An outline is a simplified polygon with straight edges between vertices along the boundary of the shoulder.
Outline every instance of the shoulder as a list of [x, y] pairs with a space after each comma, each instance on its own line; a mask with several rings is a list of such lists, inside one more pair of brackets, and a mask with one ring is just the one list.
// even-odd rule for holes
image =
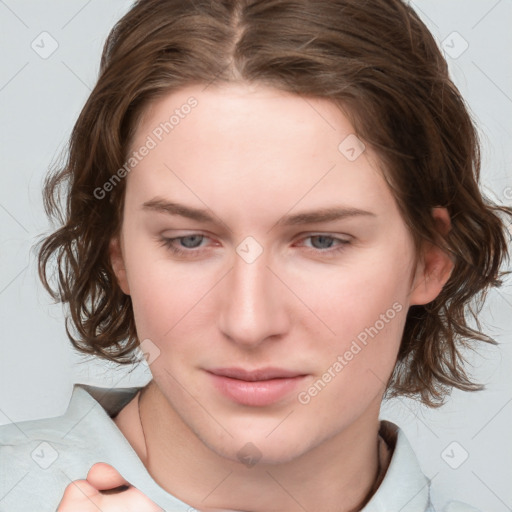
[[70, 447], [74, 445], [79, 449], [87, 440], [73, 435], [72, 426], [67, 415], [57, 417], [18, 422], [0, 426], [0, 510], [45, 510], [45, 501], [53, 502], [55, 509], [66, 487], [80, 468], [80, 454], [70, 462]]
[[391, 457], [383, 479], [376, 492], [363, 510], [367, 512], [386, 512], [390, 510], [398, 510], [405, 512], [478, 512], [478, 510], [462, 502], [452, 501], [439, 508], [434, 508], [431, 498], [431, 481], [424, 475], [416, 455], [403, 430], [390, 421], [382, 420], [380, 425], [379, 434], [385, 441], [391, 453]]
[[[65, 488], [74, 480], [85, 478], [90, 467], [95, 463], [101, 461], [107, 462], [116, 449], [118, 454], [127, 448], [123, 445], [122, 435], [117, 430], [106, 409], [81, 385], [75, 385], [71, 399], [65, 414], [56, 417], [18, 422], [0, 426], [0, 510], [34, 511], [55, 510], [62, 497]], [[124, 402], [126, 397], [122, 395], [120, 403]]]
[[481, 512], [480, 510], [473, 507], [465, 503], [458, 501], [452, 501], [447, 504], [446, 504], [442, 510], [442, 512]]

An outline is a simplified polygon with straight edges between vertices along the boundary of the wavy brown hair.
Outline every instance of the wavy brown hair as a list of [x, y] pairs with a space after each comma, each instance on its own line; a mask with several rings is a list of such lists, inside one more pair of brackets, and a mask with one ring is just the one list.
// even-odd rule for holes
[[[484, 388], [467, 377], [461, 349], [477, 342], [497, 343], [481, 331], [477, 316], [489, 287], [500, 286], [501, 266], [508, 254], [504, 217], [512, 214], [511, 208], [491, 203], [479, 190], [480, 154], [476, 131], [461, 95], [449, 77], [446, 62], [428, 29], [409, 6], [397, 0], [139, 0], [113, 28], [103, 48], [99, 78], [73, 129], [64, 165], [56, 166], [46, 180], [44, 194], [46, 212], [62, 226], [40, 243], [39, 274], [53, 298], [70, 306], [65, 329], [77, 350], [122, 364], [134, 363], [138, 344], [131, 299], [120, 290], [109, 260], [109, 241], [120, 232], [125, 184], [121, 179], [104, 199], [95, 194], [127, 161], [130, 145], [143, 113], [151, 102], [188, 85], [235, 82], [258, 83], [303, 96], [329, 99], [349, 116], [359, 137], [378, 153], [384, 174], [418, 249], [425, 240], [438, 244], [451, 254], [455, 268], [439, 296], [429, 304], [409, 308], [397, 362], [388, 384], [386, 396], [412, 395], [431, 407], [440, 405], [452, 387], [470, 391]], [[453, 227], [446, 236], [439, 235], [430, 209], [437, 206], [447, 208]], [[476, 329], [469, 326], [470, 319], [476, 320]]]

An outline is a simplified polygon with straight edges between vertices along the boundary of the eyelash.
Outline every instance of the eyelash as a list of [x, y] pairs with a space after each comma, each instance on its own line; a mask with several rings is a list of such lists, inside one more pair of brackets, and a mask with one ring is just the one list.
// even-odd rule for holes
[[[197, 257], [201, 256], [203, 250], [199, 249], [192, 249], [188, 250], [174, 246], [174, 242], [191, 237], [202, 237], [201, 241], [208, 238], [204, 235], [194, 233], [189, 235], [172, 238], [161, 237], [160, 240], [162, 246], [171, 251], [174, 255], [191, 258]], [[327, 238], [340, 243], [335, 249], [326, 249], [324, 250], [312, 248], [308, 248], [310, 251], [330, 257], [336, 256], [347, 248], [345, 246], [350, 244], [350, 241], [328, 235], [320, 234], [315, 235], [309, 235], [302, 240], [304, 240], [321, 237]]]

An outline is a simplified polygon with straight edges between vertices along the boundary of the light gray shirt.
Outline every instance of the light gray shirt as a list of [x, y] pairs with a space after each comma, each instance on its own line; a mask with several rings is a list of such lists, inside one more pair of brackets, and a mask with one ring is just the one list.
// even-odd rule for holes
[[[112, 419], [135, 395], [141, 388], [108, 389], [75, 383], [69, 405], [65, 413], [58, 417], [26, 421], [0, 426], [0, 512], [55, 512], [67, 486], [74, 480], [85, 479], [91, 466], [98, 462], [105, 462], [115, 467], [124, 478], [167, 512], [194, 512], [193, 508], [170, 494], [155, 482], [132, 447]], [[391, 422], [386, 422], [389, 430], [394, 432], [393, 438], [386, 439], [389, 445], [394, 447], [389, 466], [379, 487], [362, 512], [435, 512], [430, 501], [430, 481], [422, 472], [415, 454], [403, 432]], [[452, 502], [443, 508], [443, 512], [479, 512], [473, 508], [459, 502]]]

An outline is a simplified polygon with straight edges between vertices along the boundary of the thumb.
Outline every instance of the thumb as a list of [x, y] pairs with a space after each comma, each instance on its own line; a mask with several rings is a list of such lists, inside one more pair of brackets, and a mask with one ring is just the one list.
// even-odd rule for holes
[[98, 490], [109, 490], [123, 486], [130, 487], [130, 483], [122, 477], [122, 475], [112, 466], [106, 463], [99, 462], [93, 465], [90, 469], [87, 475], [87, 481]]

